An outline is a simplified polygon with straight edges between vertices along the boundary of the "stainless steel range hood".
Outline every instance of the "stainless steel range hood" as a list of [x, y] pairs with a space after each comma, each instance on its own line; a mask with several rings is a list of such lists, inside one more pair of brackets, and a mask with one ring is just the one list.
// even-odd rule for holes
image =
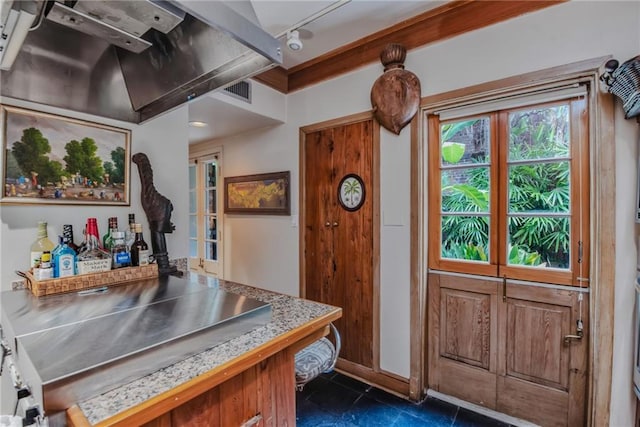
[[11, 69], [1, 72], [0, 95], [135, 123], [145, 121], [212, 90], [220, 89], [266, 70], [282, 62], [279, 41], [260, 28], [249, 0], [236, 4], [212, 0], [184, 0], [168, 2], [157, 0], [115, 0], [111, 1], [67, 0], [36, 2], [43, 12], [42, 24], [29, 33]]

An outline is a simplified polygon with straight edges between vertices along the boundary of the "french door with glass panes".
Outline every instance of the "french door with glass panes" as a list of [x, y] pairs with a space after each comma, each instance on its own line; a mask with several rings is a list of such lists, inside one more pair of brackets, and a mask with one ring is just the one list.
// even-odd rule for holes
[[218, 189], [220, 170], [220, 152], [209, 156], [191, 159], [189, 167], [189, 190], [190, 194], [189, 201], [189, 249], [190, 253], [189, 266], [192, 271], [223, 278], [222, 245], [222, 216], [219, 209], [221, 193]]

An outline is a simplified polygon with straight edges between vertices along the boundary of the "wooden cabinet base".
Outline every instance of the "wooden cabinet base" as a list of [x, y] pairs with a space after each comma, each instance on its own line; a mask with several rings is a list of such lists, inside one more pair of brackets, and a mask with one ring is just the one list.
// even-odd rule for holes
[[145, 427], [168, 426], [243, 426], [295, 425], [295, 388], [292, 358], [286, 357], [286, 352], [281, 352], [252, 367], [208, 391], [188, 401], [182, 405], [144, 425]]
[[[108, 422], [100, 425], [141, 425], [146, 427], [201, 426], [213, 427], [218, 426], [254, 426], [295, 425], [295, 388], [294, 353], [289, 349], [284, 349], [215, 386], [163, 413], [157, 408], [152, 408], [147, 411], [138, 412], [132, 417], [123, 417], [114, 423]], [[90, 425], [77, 406], [68, 410], [69, 425], [74, 426]]]

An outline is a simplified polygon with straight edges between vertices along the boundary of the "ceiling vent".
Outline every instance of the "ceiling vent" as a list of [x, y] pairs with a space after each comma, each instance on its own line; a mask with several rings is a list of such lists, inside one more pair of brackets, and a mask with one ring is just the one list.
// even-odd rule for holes
[[224, 91], [229, 95], [235, 98], [242, 100], [246, 102], [251, 103], [251, 85], [249, 81], [244, 80], [224, 88]]

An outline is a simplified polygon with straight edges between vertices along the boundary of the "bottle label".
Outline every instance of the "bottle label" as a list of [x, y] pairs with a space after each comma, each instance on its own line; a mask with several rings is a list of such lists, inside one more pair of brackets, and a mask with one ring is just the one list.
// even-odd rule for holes
[[114, 267], [122, 267], [130, 265], [130, 255], [128, 252], [122, 251], [124, 252], [118, 252], [113, 254]]
[[148, 265], [149, 263], [149, 250], [144, 250], [140, 249], [138, 252], [138, 264], [139, 266]]
[[43, 251], [31, 251], [30, 266], [32, 268], [38, 266], [40, 262], [42, 255]]
[[76, 266], [78, 274], [84, 274], [101, 272], [110, 270], [112, 261], [109, 257], [105, 259], [96, 259], [81, 261], [76, 261]]
[[65, 255], [60, 255], [56, 264], [57, 271], [58, 275], [57, 277], [64, 277], [73, 276], [75, 273], [74, 269], [74, 265], [75, 257], [69, 253]]

